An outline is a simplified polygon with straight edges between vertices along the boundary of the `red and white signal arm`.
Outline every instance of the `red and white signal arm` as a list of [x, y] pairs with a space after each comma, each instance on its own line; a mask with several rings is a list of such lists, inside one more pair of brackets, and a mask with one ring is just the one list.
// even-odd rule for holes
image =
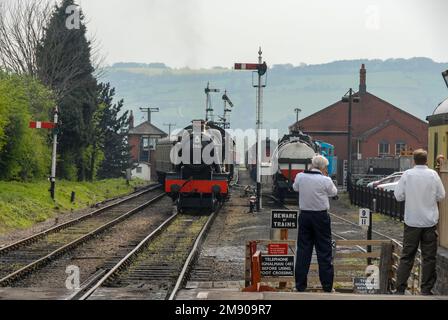
[[38, 129], [52, 129], [56, 128], [56, 124], [52, 122], [46, 122], [34, 121], [30, 121], [29, 126], [29, 128]]
[[267, 71], [267, 66], [266, 62], [265, 62], [261, 64], [253, 63], [235, 63], [234, 68], [236, 70], [257, 70], [260, 76], [263, 76]]
[[235, 63], [235, 67], [234, 65], [235, 70], [258, 70], [259, 66], [259, 64], [253, 63]]

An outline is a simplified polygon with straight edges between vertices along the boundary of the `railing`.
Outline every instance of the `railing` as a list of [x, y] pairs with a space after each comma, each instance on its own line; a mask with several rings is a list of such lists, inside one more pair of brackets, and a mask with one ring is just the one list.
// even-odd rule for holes
[[352, 185], [349, 189], [350, 202], [355, 205], [366, 208], [374, 209], [372, 204], [374, 203], [373, 199], [376, 199], [376, 212], [382, 213], [398, 220], [403, 221], [404, 217], [404, 202], [398, 202], [395, 198], [393, 191], [387, 191], [361, 186]]

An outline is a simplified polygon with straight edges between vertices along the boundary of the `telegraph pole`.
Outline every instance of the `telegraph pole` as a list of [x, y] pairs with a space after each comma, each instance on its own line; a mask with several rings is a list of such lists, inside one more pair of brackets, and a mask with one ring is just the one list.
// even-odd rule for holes
[[[349, 183], [351, 183], [352, 163], [352, 108], [353, 90], [354, 89], [350, 88], [349, 93], [349, 100], [348, 121], [348, 156], [349, 154], [348, 161], [348, 175]], [[348, 183], [348, 187], [350, 188], [351, 187]]]
[[348, 116], [347, 141], [348, 145], [347, 146], [347, 152], [348, 150], [347, 159], [347, 188], [350, 189], [351, 178], [352, 166], [352, 104], [355, 103], [359, 103], [361, 99], [360, 98], [359, 96], [355, 96], [352, 88], [350, 88], [348, 92], [342, 98], [342, 102], [348, 103]]
[[50, 184], [50, 194], [52, 199], [54, 200], [55, 198], [55, 193], [56, 171], [57, 149], [57, 138], [58, 130], [57, 126], [58, 120], [58, 109], [57, 105], [54, 109], [54, 120], [53, 120], [55, 128], [53, 130], [53, 140], [52, 161], [51, 169]]
[[159, 108], [141, 108], [139, 109], [143, 112], [147, 112], [148, 117], [147, 120], [150, 124], [151, 122], [151, 114], [154, 112], [158, 112], [160, 111]]
[[299, 119], [299, 114], [302, 110], [299, 108], [295, 108], [294, 110], [296, 114], [296, 123], [298, 123]]
[[169, 130], [169, 135], [168, 135], [170, 138], [171, 134], [171, 128], [175, 127], [176, 125], [177, 124], [169, 123], [168, 124], [164, 124], [164, 126], [168, 126]]

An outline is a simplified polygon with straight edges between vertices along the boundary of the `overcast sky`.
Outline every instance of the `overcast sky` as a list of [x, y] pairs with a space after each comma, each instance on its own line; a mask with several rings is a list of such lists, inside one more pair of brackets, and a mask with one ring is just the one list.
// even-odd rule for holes
[[122, 62], [163, 62], [172, 67], [192, 67], [232, 66], [234, 62], [256, 62], [258, 46], [262, 47], [267, 64], [290, 63], [297, 65], [302, 62], [310, 64], [329, 62], [336, 60], [363, 58], [408, 58], [418, 56], [427, 56], [439, 62], [448, 62], [448, 43], [447, 39], [448, 21], [448, 0], [311, 0], [120, 0], [78, 0], [89, 22], [89, 31], [101, 41], [103, 51], [107, 57], [107, 63]]

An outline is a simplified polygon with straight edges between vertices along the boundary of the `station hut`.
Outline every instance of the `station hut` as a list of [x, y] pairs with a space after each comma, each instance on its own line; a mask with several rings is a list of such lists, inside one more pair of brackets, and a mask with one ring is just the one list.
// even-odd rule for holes
[[152, 155], [156, 149], [157, 140], [166, 137], [166, 133], [148, 121], [148, 120], [134, 127], [134, 117], [131, 111], [129, 123], [128, 141], [131, 148], [132, 166], [132, 177], [136, 177], [146, 181], [150, 181], [153, 178], [151, 170], [153, 166]]

